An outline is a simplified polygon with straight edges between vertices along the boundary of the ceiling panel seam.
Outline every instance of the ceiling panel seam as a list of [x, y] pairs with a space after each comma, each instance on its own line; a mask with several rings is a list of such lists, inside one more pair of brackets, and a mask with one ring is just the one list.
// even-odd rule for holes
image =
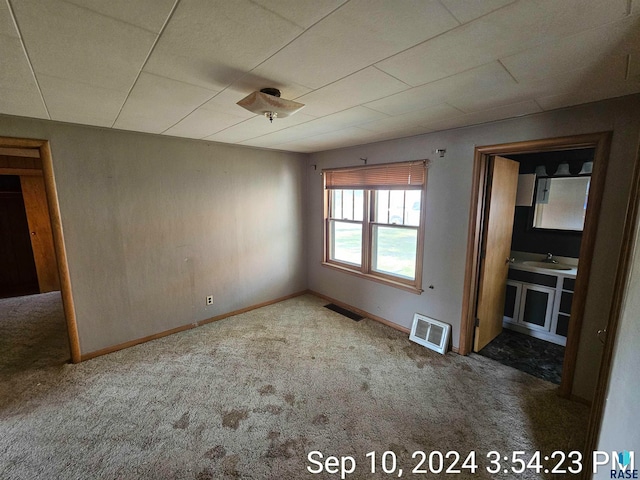
[[515, 82], [517, 84], [519, 84], [520, 83], [516, 77], [510, 71], [504, 64], [501, 59], [497, 59], [497, 63], [504, 69]]
[[532, 100], [541, 110], [542, 111], [544, 112], [545, 110], [538, 102], [536, 98], [532, 99]]
[[158, 32], [151, 30], [140, 25], [129, 22], [123, 19], [112, 16], [99, 11], [97, 11], [79, 3], [67, 0], [60, 0], [67, 4], [90, 12], [94, 14], [102, 16], [110, 19], [136, 28], [141, 29], [154, 34], [158, 34]]
[[[374, 68], [384, 74], [389, 76], [406, 85], [407, 85], [408, 90], [409, 89], [413, 88], [413, 85], [411, 85], [402, 80], [395, 76], [389, 73], [384, 71], [378, 67], [374, 64], [369, 65], [369, 66]], [[385, 98], [387, 97], [383, 97], [381, 98]], [[401, 92], [396, 92], [399, 93]]]
[[177, 7], [181, 0], [176, 0], [160, 30], [157, 34], [155, 39], [132, 84], [122, 104], [119, 109], [117, 114], [111, 126], [113, 128], [118, 120], [134, 88], [138, 81], [143, 70], [155, 48], [160, 38], [173, 15]]
[[300, 25], [289, 19], [281, 15], [276, 11], [270, 9], [263, 5], [258, 3], [253, 0], [249, 0], [249, 2], [258, 7], [269, 12], [274, 15], [288, 23], [289, 23], [297, 27], [301, 28], [304, 33], [305, 27], [302, 25]]
[[[256, 3], [251, 0], [249, 1], [259, 7], [274, 14], [292, 24], [301, 28], [302, 28], [302, 32], [271, 55], [256, 65], [248, 71], [236, 79], [233, 83], [228, 85], [210, 98], [195, 108], [190, 112], [160, 133], [163, 134], [180, 123], [197, 110], [217, 96], [221, 94], [229, 88], [232, 84], [240, 81], [244, 78], [250, 75], [250, 73], [296, 40], [307, 31], [321, 21], [348, 3], [348, 1], [338, 6], [306, 29], [303, 27], [294, 23], [287, 19], [285, 19], [280, 15], [266, 8], [262, 5]], [[244, 120], [221, 130], [207, 135], [201, 138], [205, 138], [209, 136], [223, 131], [234, 126], [244, 122]], [[310, 91], [315, 91], [311, 87], [304, 85], [300, 85], [306, 88], [310, 89]], [[255, 117], [252, 117], [246, 120], [249, 120]], [[173, 15], [173, 10], [170, 14]], [[164, 25], [162, 30], [164, 32]], [[177, 0], [178, 3], [181, 0]]]
[[51, 120], [51, 116], [48, 107], [31, 61], [17, 18], [10, 0], [6, 0], [7, 6], [8, 8], [15, 27], [28, 64], [29, 68], [34, 80], [37, 89], [44, 107], [48, 119]]
[[[251, 72], [259, 67], [295, 41], [307, 32], [313, 28], [319, 23], [349, 3], [352, 0], [348, 0], [337, 7], [318, 20], [307, 28], [303, 30], [300, 34], [296, 36], [271, 55], [255, 66], [244, 75], [237, 80], [238, 81], [243, 78]], [[300, 84], [300, 85], [313, 91], [313, 89], [307, 85]]]
[[438, 3], [455, 19], [461, 26], [464, 22], [459, 19], [441, 0], [438, 0]]

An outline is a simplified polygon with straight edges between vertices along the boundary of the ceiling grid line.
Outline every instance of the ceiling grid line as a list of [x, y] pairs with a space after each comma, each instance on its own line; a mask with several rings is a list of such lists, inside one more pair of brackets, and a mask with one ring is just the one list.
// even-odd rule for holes
[[157, 34], [155, 39], [136, 76], [120, 108], [111, 126], [112, 129], [117, 122], [125, 106], [142, 73], [144, 68], [147, 63], [159, 40], [161, 36], [173, 15], [177, 7], [181, 0], [175, 0], [175, 2], [171, 9], [160, 30]]
[[51, 116], [39, 82], [32, 64], [32, 62], [27, 48], [16, 16], [12, 5], [10, 0], [5, 0], [8, 8], [14, 25], [18, 34], [19, 39], [26, 58], [29, 69], [33, 78], [41, 100], [46, 113], [49, 120], [51, 120]]
[[[325, 19], [333, 14], [340, 9], [347, 5], [351, 0], [347, 0], [347, 1], [337, 7], [305, 29], [298, 35], [284, 45], [279, 49], [259, 63], [246, 73], [243, 77], [249, 74], [258, 68], [276, 55], [303, 35], [309, 31]], [[306, 85], [301, 85], [312, 90], [312, 88]]]
[[82, 4], [67, 0], [58, 0], [72, 6], [92, 13], [98, 15], [105, 17], [118, 22], [123, 23], [132, 27], [144, 30], [155, 35], [159, 33], [149, 29], [141, 25], [132, 23], [120, 18], [110, 15], [104, 13], [90, 8]]
[[[0, 80], [0, 114], [37, 117], [78, 124], [293, 151], [317, 151], [492, 122], [632, 94], [640, 94], [640, 29], [639, 0], [537, 0], [533, 2], [509, 0], [431, 0], [396, 2], [385, 0], [144, 0], [103, 3], [99, 0], [0, 0], [0, 35], [8, 35], [0, 46], [3, 70]], [[278, 88], [284, 97], [307, 105], [293, 117], [275, 119], [272, 123], [235, 105], [245, 95], [265, 87]]]
[[[245, 73], [236, 79], [235, 82], [240, 82], [245, 78], [250, 76], [252, 72], [299, 38], [302, 35], [320, 22], [351, 1], [349, 0], [338, 6], [319, 19], [306, 29], [303, 27], [283, 17], [277, 13], [252, 0], [248, 0], [253, 4], [281, 18], [294, 25], [303, 29], [301, 33], [297, 35], [292, 39], [268, 57], [263, 60]], [[232, 84], [229, 84], [221, 90], [178, 120], [162, 132], [163, 134], [176, 126], [204, 105], [230, 88]], [[219, 133], [255, 117], [250, 118], [229, 126], [217, 131], [199, 138], [203, 139], [216, 133]], [[309, 93], [315, 90], [305, 85], [300, 85], [309, 89]]]
[[506, 66], [501, 59], [497, 59], [497, 63], [503, 68], [516, 83], [517, 84], [519, 84], [520, 83], [516, 77], [513, 74]]
[[461, 25], [466, 22], [461, 21], [447, 6], [442, 0], [438, 0], [438, 2], [460, 25]]

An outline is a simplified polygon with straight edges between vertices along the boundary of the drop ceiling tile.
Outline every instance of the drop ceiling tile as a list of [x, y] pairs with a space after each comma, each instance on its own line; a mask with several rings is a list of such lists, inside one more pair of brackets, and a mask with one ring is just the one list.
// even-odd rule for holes
[[358, 128], [379, 132], [403, 130], [407, 127], [423, 126], [436, 121], [462, 115], [463, 112], [447, 104], [436, 105], [412, 112], [375, 121], [364, 124], [358, 125]]
[[409, 88], [407, 85], [373, 67], [369, 67], [331, 84], [296, 99], [296, 101], [306, 104], [305, 113], [317, 116], [324, 116], [364, 103], [372, 101]]
[[247, 117], [233, 115], [218, 111], [208, 109], [203, 106], [199, 108], [182, 120], [164, 132], [165, 134], [183, 137], [200, 139], [209, 136], [226, 128], [244, 121]]
[[176, 0], [111, 0], [107, 1], [101, 0], [65, 0], [68, 2], [91, 10], [106, 16], [132, 24], [153, 32], [159, 33], [171, 10]]
[[230, 87], [220, 92], [205, 104], [201, 107], [210, 110], [229, 114], [241, 117], [245, 119], [251, 118], [257, 115], [237, 105], [237, 101], [245, 97], [249, 92], [239, 92]]
[[211, 89], [220, 90], [238, 79], [265, 59], [272, 55], [302, 32], [302, 28], [248, 0], [184, 0], [180, 2], [157, 44], [145, 67], [145, 71]]
[[518, 81], [536, 80], [587, 67], [597, 68], [600, 63], [609, 56], [625, 54], [634, 49], [640, 52], [640, 17], [629, 17], [600, 27], [587, 30], [550, 42], [535, 47], [500, 60]]
[[307, 138], [302, 142], [288, 142], [279, 146], [289, 148], [290, 145], [306, 146], [316, 151], [331, 148], [340, 148], [346, 146], [359, 144], [365, 142], [374, 135], [370, 132], [362, 130], [356, 127], [352, 127], [343, 130], [326, 133]]
[[101, 88], [71, 80], [58, 78], [40, 74], [38, 80], [52, 120], [99, 126], [111, 127], [126, 97], [126, 92]]
[[118, 128], [155, 133], [161, 133], [181, 120], [216, 94], [216, 92], [163, 77], [142, 73], [125, 104], [119, 117], [113, 127]]
[[462, 23], [466, 23], [491, 12], [514, 2], [516, 0], [486, 0], [478, 1], [458, 0], [441, 0], [441, 3]]
[[612, 81], [623, 81], [626, 70], [626, 56], [609, 57], [595, 68], [588, 67], [577, 70], [573, 70], [554, 76], [548, 76], [539, 80], [503, 85], [499, 88], [484, 91], [482, 95], [476, 95], [474, 91], [462, 92], [458, 95], [449, 99], [449, 103], [467, 113], [476, 112], [546, 96], [556, 93], [588, 89], [600, 85], [605, 86]]
[[387, 117], [386, 115], [363, 107], [358, 106], [347, 110], [323, 117], [319, 118], [269, 134], [242, 142], [243, 144], [264, 147], [270, 147], [281, 144], [286, 142], [309, 137], [333, 131]]
[[336, 135], [340, 132], [333, 132], [308, 139], [285, 143], [277, 146], [278, 149], [306, 152], [309, 153], [357, 145], [361, 145], [393, 139], [402, 138], [424, 134], [433, 130], [426, 127], [408, 127], [391, 132], [375, 132], [367, 131], [354, 127], [344, 132], [344, 134]]
[[534, 100], [527, 101], [503, 106], [498, 108], [481, 111], [441, 120], [427, 124], [427, 126], [434, 130], [444, 130], [485, 123], [510, 118], [541, 112], [542, 110]]
[[538, 1], [516, 2], [478, 19], [439, 36], [376, 64], [382, 70], [411, 85], [415, 86], [437, 80], [518, 52], [545, 42], [550, 42], [572, 33], [602, 25], [623, 18], [626, 11], [626, 0], [613, 0], [606, 2], [599, 0], [536, 0]]
[[3, 35], [14, 37], [19, 37], [18, 33], [15, 27], [12, 16], [8, 6], [6, 2], [0, 2], [0, 36]]
[[134, 81], [155, 38], [154, 34], [134, 26], [104, 16], [68, 3], [57, 0], [43, 2], [36, 0], [25, 0], [13, 3], [16, 15], [34, 70], [38, 73], [77, 81], [108, 89], [128, 91]]
[[49, 118], [41, 98], [36, 82], [30, 69], [19, 38], [4, 35], [0, 35], [0, 56], [4, 68], [0, 68], [0, 113], [41, 118]]
[[488, 92], [492, 92], [517, 84], [510, 74], [496, 61], [485, 65], [459, 73], [450, 77], [417, 87], [365, 104], [369, 108], [393, 115], [398, 115], [421, 109], [430, 106], [441, 104], [452, 99], [456, 99], [461, 95], [466, 95], [470, 92], [480, 97]]
[[342, 78], [371, 64], [460, 25], [453, 16], [438, 2], [434, 0], [391, 2], [387, 0], [351, 0], [322, 20], [253, 71], [268, 78], [283, 74], [291, 81], [316, 89]]
[[254, 0], [254, 2], [275, 13], [303, 28], [308, 28], [338, 7], [343, 4], [347, 0]]
[[302, 113], [297, 113], [289, 117], [275, 119], [272, 124], [264, 116], [260, 115], [244, 121], [207, 137], [204, 139], [207, 140], [229, 143], [237, 143], [284, 129], [300, 123], [306, 122], [316, 118]]
[[550, 110], [602, 100], [631, 94], [640, 93], [640, 78], [634, 78], [629, 81], [623, 82], [612, 82], [608, 85], [590, 89], [578, 89], [564, 93], [548, 95], [550, 96], [536, 98], [537, 103], [545, 110]]

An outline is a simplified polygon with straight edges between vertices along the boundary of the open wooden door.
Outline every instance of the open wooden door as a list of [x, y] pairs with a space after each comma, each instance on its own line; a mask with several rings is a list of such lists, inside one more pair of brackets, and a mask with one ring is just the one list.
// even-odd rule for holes
[[479, 351], [501, 333], [512, 235], [518, 179], [519, 163], [499, 156], [493, 156], [489, 168], [488, 183], [485, 201], [481, 254], [480, 275], [477, 300], [476, 318], [478, 319], [474, 338], [474, 352]]

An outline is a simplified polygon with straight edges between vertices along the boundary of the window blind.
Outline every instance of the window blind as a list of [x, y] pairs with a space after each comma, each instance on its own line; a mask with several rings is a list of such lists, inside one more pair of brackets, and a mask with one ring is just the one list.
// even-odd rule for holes
[[414, 189], [421, 189], [425, 183], [426, 175], [426, 160], [396, 163], [323, 170], [325, 189], [367, 189], [371, 190]]

